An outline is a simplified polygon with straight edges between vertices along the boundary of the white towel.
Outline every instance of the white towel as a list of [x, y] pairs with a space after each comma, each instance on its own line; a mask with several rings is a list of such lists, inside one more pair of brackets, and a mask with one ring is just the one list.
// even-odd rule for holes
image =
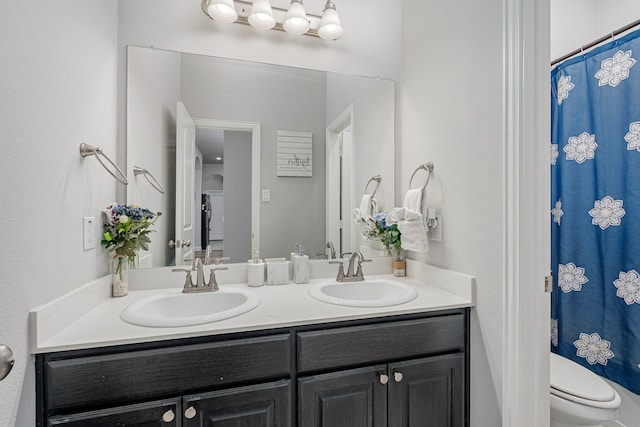
[[423, 223], [425, 230], [429, 230], [426, 223], [427, 219], [427, 201], [426, 192], [421, 188], [407, 190], [404, 199], [403, 206], [413, 211], [420, 213], [422, 216]]
[[374, 198], [370, 195], [366, 194], [362, 196], [360, 204], [360, 213], [364, 218], [368, 218], [373, 217], [376, 213], [376, 202]]
[[394, 208], [387, 217], [386, 222], [389, 225], [396, 224], [401, 234], [402, 249], [420, 252], [426, 252], [429, 248], [423, 216], [420, 212], [415, 211], [406, 207]]

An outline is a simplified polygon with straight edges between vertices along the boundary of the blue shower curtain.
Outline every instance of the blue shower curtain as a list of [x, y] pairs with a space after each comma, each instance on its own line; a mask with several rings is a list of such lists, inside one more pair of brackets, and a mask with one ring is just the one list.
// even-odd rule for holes
[[551, 350], [587, 367], [596, 373], [616, 382], [640, 395], [640, 62], [640, 29], [578, 57], [566, 61], [552, 70], [551, 205], [552, 271], [555, 287], [552, 297]]

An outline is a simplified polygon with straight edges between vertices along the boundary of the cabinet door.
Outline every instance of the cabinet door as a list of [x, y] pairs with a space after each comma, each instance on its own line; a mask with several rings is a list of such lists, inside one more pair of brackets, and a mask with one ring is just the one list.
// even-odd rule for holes
[[389, 365], [389, 427], [462, 427], [464, 423], [464, 397], [463, 354], [455, 354], [395, 363]]
[[96, 411], [87, 412], [65, 416], [56, 416], [49, 419], [48, 426], [81, 427], [115, 427], [177, 427], [181, 426], [180, 419], [181, 416], [180, 399], [172, 399], [125, 406]]
[[291, 387], [290, 380], [283, 380], [277, 382], [222, 390], [208, 393], [191, 395], [183, 397], [184, 409], [184, 427], [291, 427]]
[[385, 364], [369, 367], [306, 377], [298, 379], [298, 407], [299, 427], [387, 427], [387, 393], [386, 378], [387, 368]]

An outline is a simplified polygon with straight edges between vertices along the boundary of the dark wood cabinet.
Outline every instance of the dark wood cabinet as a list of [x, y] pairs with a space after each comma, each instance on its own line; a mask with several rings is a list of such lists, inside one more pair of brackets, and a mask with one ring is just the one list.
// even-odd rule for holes
[[47, 426], [83, 427], [177, 427], [182, 425], [180, 421], [181, 411], [181, 404], [180, 399], [170, 399], [172, 400], [156, 401], [140, 404], [130, 405], [63, 416], [56, 416], [49, 418]]
[[461, 354], [455, 354], [394, 363], [312, 376], [299, 379], [298, 397], [299, 413], [299, 427], [464, 427], [463, 392], [464, 394], [463, 358]]
[[291, 388], [289, 379], [273, 383], [224, 390], [208, 393], [185, 396], [183, 400], [184, 412], [183, 427], [291, 427]]
[[200, 427], [464, 427], [469, 425], [469, 354], [469, 309], [454, 309], [438, 312], [341, 322], [150, 343], [42, 354], [36, 356], [36, 384], [37, 426], [148, 427], [154, 426]]
[[380, 381], [381, 375], [385, 375], [387, 369], [385, 365], [375, 366], [306, 377], [298, 379], [298, 427], [387, 427], [387, 386]]

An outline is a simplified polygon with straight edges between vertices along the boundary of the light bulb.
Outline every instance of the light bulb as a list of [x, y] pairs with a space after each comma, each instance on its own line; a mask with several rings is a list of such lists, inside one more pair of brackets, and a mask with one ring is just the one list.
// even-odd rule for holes
[[235, 22], [238, 16], [234, 5], [233, 0], [209, 0], [207, 6], [207, 12], [210, 17], [219, 22], [226, 23], [230, 23]]
[[306, 33], [309, 29], [310, 25], [303, 5], [300, 0], [292, 0], [286, 15], [283, 25], [285, 31], [291, 34], [300, 35]]
[[326, 40], [333, 40], [337, 39], [343, 35], [344, 31], [334, 4], [333, 2], [329, 0], [326, 4], [318, 30], [319, 37]]
[[256, 0], [253, 4], [251, 10], [248, 20], [250, 25], [257, 29], [263, 30], [267, 30], [272, 28], [275, 26], [276, 22], [273, 16], [272, 8], [269, 0]]

